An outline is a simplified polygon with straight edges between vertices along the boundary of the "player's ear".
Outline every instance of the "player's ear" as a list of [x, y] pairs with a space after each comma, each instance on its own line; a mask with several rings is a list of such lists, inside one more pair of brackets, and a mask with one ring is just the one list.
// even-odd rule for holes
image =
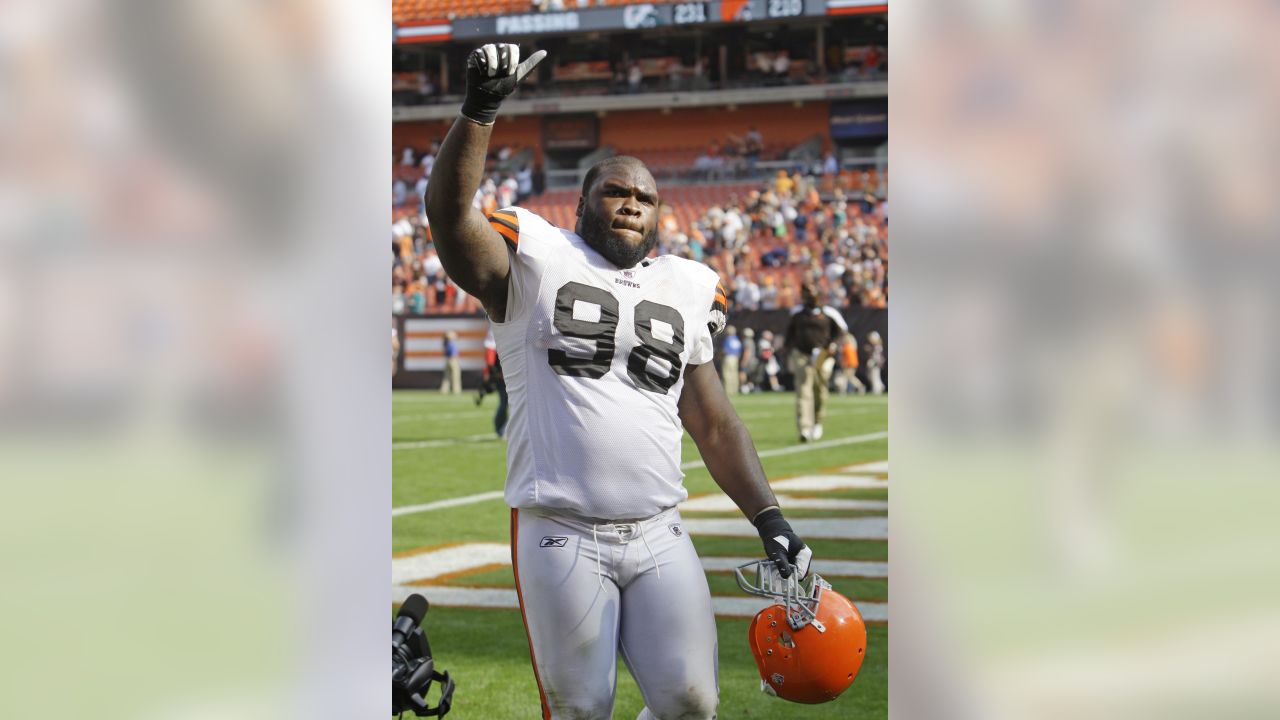
[[580, 196], [577, 205], [575, 213], [576, 217], [581, 218], [583, 214], [585, 203], [586, 196], [584, 194]]

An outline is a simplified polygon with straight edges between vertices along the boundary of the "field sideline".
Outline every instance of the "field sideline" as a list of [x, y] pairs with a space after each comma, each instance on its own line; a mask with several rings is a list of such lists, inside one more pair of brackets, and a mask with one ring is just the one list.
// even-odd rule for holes
[[[519, 612], [506, 606], [514, 587], [507, 552], [509, 511], [501, 499], [506, 446], [492, 435], [491, 419], [496, 397], [476, 409], [472, 394], [445, 396], [430, 392], [400, 391], [393, 395], [393, 507], [401, 509], [393, 519], [393, 598], [415, 591], [437, 598], [425, 624], [437, 662], [454, 676], [458, 685], [451, 716], [466, 720], [514, 720], [539, 717], [537, 693]], [[798, 446], [793, 421], [794, 395], [781, 393], [735, 397], [735, 405], [751, 430], [766, 471], [790, 518], [814, 528], [809, 538], [818, 563], [831, 563], [824, 576], [872, 617], [884, 617], [888, 597], [886, 524], [887, 514], [887, 404], [884, 397], [833, 397], [822, 444]], [[764, 696], [746, 643], [747, 599], [723, 568], [731, 559], [760, 557], [760, 541], [738, 527], [739, 513], [728, 505], [704, 468], [692, 442], [686, 435], [682, 454], [691, 501], [681, 508], [707, 571], [718, 614], [721, 702], [719, 718], [887, 718], [887, 623], [871, 622], [868, 657], [854, 686], [836, 702], [818, 706], [800, 706]], [[615, 718], [631, 720], [643, 707], [639, 691], [620, 662]]]

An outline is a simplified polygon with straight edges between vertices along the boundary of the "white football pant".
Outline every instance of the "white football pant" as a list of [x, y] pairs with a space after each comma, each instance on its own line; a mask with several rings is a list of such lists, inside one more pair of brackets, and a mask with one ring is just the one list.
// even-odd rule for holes
[[638, 522], [595, 522], [533, 510], [512, 510], [512, 557], [521, 608], [530, 642], [545, 720], [577, 719], [610, 720], [616, 687], [616, 657], [620, 650], [647, 703], [638, 720], [713, 720], [718, 703], [717, 634], [705, 572], [675, 508]]

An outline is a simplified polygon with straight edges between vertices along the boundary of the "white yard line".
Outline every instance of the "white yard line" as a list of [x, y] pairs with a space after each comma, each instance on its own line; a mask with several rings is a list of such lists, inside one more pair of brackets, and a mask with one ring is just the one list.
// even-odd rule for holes
[[493, 491], [469, 496], [465, 496], [422, 504], [393, 508], [392, 513], [393, 517], [478, 503], [490, 500], [501, 499], [505, 496], [502, 491]]
[[392, 560], [392, 583], [397, 584], [430, 579], [452, 573], [465, 571], [493, 564], [510, 564], [510, 545], [499, 543], [469, 543]]
[[[787, 511], [795, 509], [814, 510], [888, 511], [888, 501], [820, 498], [797, 498], [777, 493], [776, 498], [780, 506]], [[737, 506], [728, 496], [721, 494], [714, 494], [692, 499], [680, 504], [679, 508], [682, 513], [713, 512], [729, 512], [738, 510]]]
[[[805, 539], [887, 540], [887, 517], [856, 517], [850, 518], [816, 519], [802, 518], [790, 520], [790, 524], [798, 536]], [[719, 536], [757, 538], [758, 534], [755, 527], [744, 517], [721, 519], [684, 519], [685, 529], [693, 536]]]
[[[864, 443], [888, 438], [888, 431], [879, 432], [794, 445], [762, 451], [758, 453], [761, 458], [773, 457], [847, 445]], [[706, 467], [702, 460], [683, 463], [681, 469], [692, 469]]]
[[[863, 443], [883, 439], [889, 436], [887, 432], [873, 433], [782, 447], [761, 451], [758, 456], [764, 458], [822, 449], [844, 445]], [[501, 492], [489, 492], [459, 497], [425, 504], [393, 508], [392, 513], [393, 517], [402, 515], [482, 502], [503, 496]], [[447, 441], [424, 441], [420, 443], [393, 443], [393, 449], [411, 449], [419, 447], [438, 447], [443, 445], [433, 444]], [[685, 470], [704, 467], [704, 463], [699, 460], [682, 464], [681, 468]], [[474, 439], [492, 438], [492, 435], [470, 436]], [[458, 441], [448, 441], [447, 444], [457, 444]], [[880, 482], [876, 487], [884, 486], [884, 482]], [[790, 489], [776, 485], [781, 489]]]
[[889, 486], [888, 482], [882, 479], [873, 477], [852, 475], [806, 475], [771, 482], [771, 486], [776, 490], [783, 491], [825, 491], [845, 489], [872, 489], [887, 490]]
[[493, 433], [483, 433], [459, 438], [419, 441], [392, 442], [392, 450], [417, 449], [445, 447], [463, 444], [480, 442], [487, 440], [495, 442], [501, 440]]
[[[392, 584], [405, 584], [494, 565], [510, 566], [510, 549], [506, 543], [469, 543], [392, 559]], [[814, 559], [813, 570], [824, 576], [883, 578], [888, 576], [888, 563], [822, 559]], [[743, 564], [760, 558], [704, 556], [699, 559], [706, 572], [730, 572]]]
[[873, 462], [850, 466], [842, 469], [843, 472], [858, 473], [889, 473], [889, 462], [887, 460], [883, 461]]
[[492, 418], [494, 413], [494, 406], [486, 408], [482, 407], [471, 411], [433, 413], [419, 413], [400, 415], [393, 414], [393, 422], [428, 419], [439, 419], [478, 418]]

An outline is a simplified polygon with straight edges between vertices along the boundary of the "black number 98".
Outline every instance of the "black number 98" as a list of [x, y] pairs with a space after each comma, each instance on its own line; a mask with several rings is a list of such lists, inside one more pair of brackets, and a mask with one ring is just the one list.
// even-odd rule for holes
[[[619, 318], [619, 301], [606, 290], [581, 283], [568, 282], [557, 293], [553, 318], [555, 328], [566, 337], [595, 341], [595, 351], [590, 358], [573, 357], [561, 349], [548, 349], [548, 363], [560, 375], [599, 379], [609, 371], [616, 349], [616, 335]], [[665, 394], [677, 382], [684, 367], [679, 357], [684, 349], [684, 321], [677, 309], [647, 300], [637, 304], [634, 313], [634, 325], [640, 342], [631, 352], [627, 361], [628, 375], [639, 388]], [[599, 321], [574, 319], [574, 305], [578, 300], [600, 307]], [[665, 323], [671, 330], [670, 341], [654, 336], [654, 321]], [[650, 358], [660, 358], [670, 366], [665, 374], [651, 372], [649, 362]]]

